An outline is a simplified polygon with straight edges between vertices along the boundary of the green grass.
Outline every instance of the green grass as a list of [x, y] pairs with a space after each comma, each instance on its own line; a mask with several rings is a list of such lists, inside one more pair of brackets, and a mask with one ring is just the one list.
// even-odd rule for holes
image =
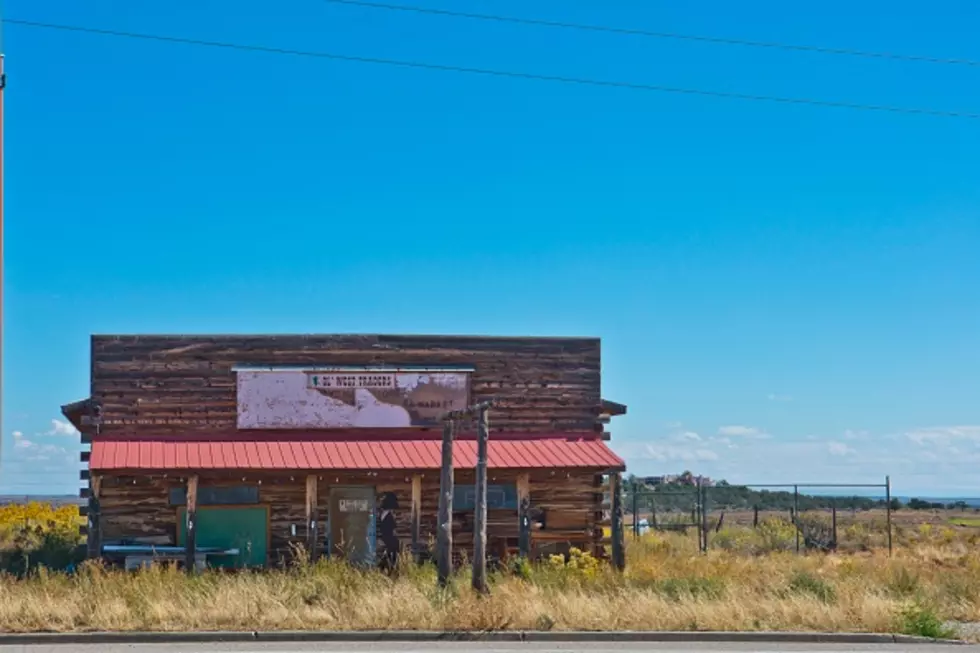
[[950, 519], [950, 523], [954, 525], [968, 527], [973, 527], [980, 528], [980, 518], [954, 518]]

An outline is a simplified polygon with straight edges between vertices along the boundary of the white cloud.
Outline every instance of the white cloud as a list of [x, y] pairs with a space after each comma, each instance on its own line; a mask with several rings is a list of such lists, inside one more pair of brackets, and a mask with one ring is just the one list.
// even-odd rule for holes
[[20, 431], [13, 431], [12, 434], [15, 439], [18, 439], [23, 437], [23, 433]]
[[837, 441], [831, 441], [827, 443], [827, 449], [830, 454], [834, 456], [847, 456], [856, 453], [854, 449], [845, 443]]
[[858, 430], [846, 429], [843, 434], [843, 438], [849, 440], [859, 440], [867, 438], [870, 435], [868, 431], [862, 430]]
[[680, 447], [669, 445], [655, 445], [651, 444], [646, 446], [644, 452], [641, 457], [663, 462], [670, 461], [693, 462], [713, 461], [719, 458], [718, 454], [710, 449], [702, 448], [694, 449], [686, 447]]
[[77, 429], [69, 422], [56, 419], [51, 419], [52, 428], [44, 434], [47, 435], [56, 436], [77, 436], [79, 433]]
[[691, 431], [685, 431], [672, 434], [669, 439], [679, 442], [697, 442], [702, 441], [702, 437], [698, 433]]
[[740, 425], [721, 426], [718, 430], [718, 434], [722, 436], [750, 438], [755, 439], [768, 439], [770, 436], [759, 428]]
[[971, 425], [967, 426], [954, 426], [921, 428], [906, 432], [905, 437], [914, 443], [921, 446], [929, 445], [943, 447], [949, 447], [954, 442], [970, 442], [980, 444], [980, 426]]

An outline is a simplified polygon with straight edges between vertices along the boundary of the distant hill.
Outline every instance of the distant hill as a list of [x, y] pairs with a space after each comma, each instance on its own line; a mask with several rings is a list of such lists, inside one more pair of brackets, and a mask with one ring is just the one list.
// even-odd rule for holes
[[[745, 486], [732, 485], [723, 480], [713, 481], [702, 479], [706, 486], [706, 495], [709, 508], [713, 510], [750, 510], [754, 508], [766, 511], [790, 511], [796, 504], [801, 511], [816, 510], [828, 510], [833, 506], [840, 510], [867, 510], [886, 507], [885, 497], [847, 495], [807, 494], [803, 488], [796, 497], [791, 489], [755, 489]], [[648, 510], [654, 504], [658, 510], [690, 511], [696, 503], [697, 477], [688, 471], [681, 474], [642, 478], [630, 477], [625, 485], [627, 497], [626, 510], [632, 510], [632, 496], [634, 487], [639, 488], [638, 501], [642, 510]], [[892, 510], [903, 508], [920, 509], [980, 509], [980, 499], [947, 499], [904, 497], [891, 497]]]

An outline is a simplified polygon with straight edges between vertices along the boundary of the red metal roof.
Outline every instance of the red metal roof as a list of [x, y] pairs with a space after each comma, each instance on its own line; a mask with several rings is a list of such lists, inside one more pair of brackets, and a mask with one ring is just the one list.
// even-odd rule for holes
[[[228, 441], [160, 439], [132, 439], [128, 440], [97, 440], [92, 443], [89, 468], [94, 471], [127, 470], [290, 470], [294, 469], [311, 470], [414, 470], [437, 469], [441, 468], [441, 442], [433, 440], [363, 441], [259, 440]], [[600, 440], [539, 439], [490, 441], [488, 448], [488, 467], [496, 469], [569, 468], [625, 469], [625, 463]], [[476, 441], [459, 441], [454, 444], [454, 467], [471, 469], [476, 463]]]

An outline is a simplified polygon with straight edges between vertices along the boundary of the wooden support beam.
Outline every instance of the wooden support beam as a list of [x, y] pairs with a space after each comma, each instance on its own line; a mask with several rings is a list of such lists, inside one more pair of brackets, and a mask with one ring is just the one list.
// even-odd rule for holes
[[306, 500], [305, 504], [306, 508], [305, 514], [306, 520], [307, 547], [311, 562], [316, 562], [319, 550], [318, 521], [318, 506], [317, 502], [318, 490], [318, 477], [314, 474], [309, 474], [306, 478]]
[[420, 559], [421, 551], [421, 528], [422, 476], [417, 474], [412, 477], [411, 496], [411, 550], [413, 557], [417, 562]]
[[612, 563], [614, 568], [621, 571], [625, 569], [625, 548], [621, 474], [617, 472], [609, 475], [609, 488], [611, 496]]
[[102, 553], [100, 509], [100, 498], [102, 482], [102, 477], [98, 475], [91, 475], [89, 479], [86, 534], [86, 557], [92, 559], [100, 558]]
[[442, 450], [437, 532], [437, 556], [438, 578], [439, 585], [444, 587], [448, 584], [452, 569], [452, 509], [454, 488], [453, 451], [454, 423], [447, 419], [443, 425]]
[[476, 501], [474, 521], [474, 549], [472, 573], [472, 586], [477, 592], [485, 594], [488, 590], [486, 573], [487, 572], [487, 467], [489, 428], [488, 407], [482, 405], [478, 411], [478, 430], [476, 476]]
[[83, 481], [88, 480], [89, 480], [90, 476], [90, 471], [87, 469], [83, 469], [79, 471], [79, 479]]
[[518, 507], [519, 535], [519, 555], [526, 558], [530, 556], [531, 544], [530, 513], [530, 476], [527, 472], [518, 475], [516, 483]]
[[80, 454], [80, 462], [89, 462], [91, 454], [91, 452], [89, 451], [81, 451]]
[[197, 475], [193, 475], [188, 478], [186, 488], [186, 508], [185, 512], [186, 528], [185, 553], [185, 569], [188, 574], [193, 574], [196, 570], [196, 534], [197, 528], [196, 517], [198, 482], [199, 480]]

